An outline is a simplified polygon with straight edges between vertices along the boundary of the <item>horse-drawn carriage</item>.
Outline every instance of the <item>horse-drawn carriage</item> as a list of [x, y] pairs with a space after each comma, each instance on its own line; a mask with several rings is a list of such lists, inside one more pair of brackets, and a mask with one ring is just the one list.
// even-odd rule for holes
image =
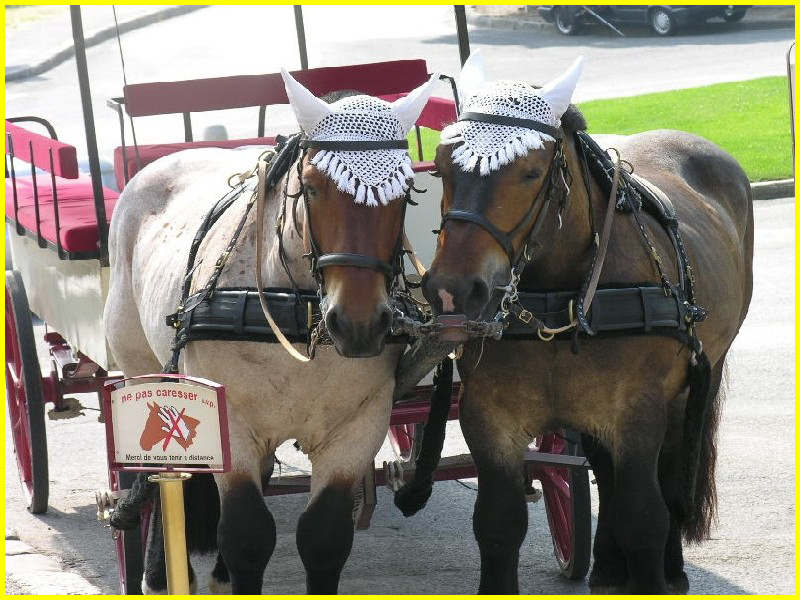
[[[694, 277], [671, 204], [649, 185], [632, 178], [583, 136], [576, 115], [561, 129], [578, 69], [540, 90], [502, 90], [499, 95], [545, 104], [519, 114], [494, 113], [479, 93], [481, 76], [466, 72], [469, 110], [457, 110], [459, 100], [428, 99], [435, 82], [421, 60], [265, 75], [125, 86], [124, 97], [112, 101], [123, 126], [123, 144], [114, 155], [121, 196], [78, 174], [74, 148], [6, 122], [7, 221], [15, 229], [11, 244], [16, 270], [6, 275], [7, 392], [21, 479], [34, 513], [48, 508], [44, 403], [68, 413], [63, 393], [96, 391], [121, 374], [195, 372], [222, 382], [244, 401], [231, 416], [234, 471], [220, 479], [218, 583], [233, 583], [234, 591], [259, 591], [262, 582], [240, 550], [256, 536], [274, 539], [274, 523], [252, 491], [275, 494], [310, 490], [312, 499], [298, 526], [298, 546], [309, 575], [309, 591], [334, 591], [353, 532], [342, 528], [356, 507], [355, 525], [368, 526], [377, 485], [393, 485], [398, 506], [410, 515], [425, 505], [433, 480], [476, 476], [470, 455], [438, 459], [444, 422], [468, 407], [470, 441], [481, 475], [475, 525], [483, 560], [481, 590], [514, 591], [521, 524], [518, 501], [539, 479], [560, 569], [570, 578], [582, 579], [588, 571], [591, 533], [587, 465], [578, 435], [565, 435], [563, 427], [579, 423], [600, 439], [605, 425], [538, 406], [535, 428], [518, 414], [517, 422], [492, 422], [492, 415], [507, 415], [507, 409], [481, 405], [480, 394], [503, 405], [502, 393], [529, 380], [530, 373], [515, 374], [533, 336], [550, 352], [584, 352], [594, 364], [621, 342], [615, 337], [599, 352], [580, 349], [578, 335], [624, 331], [667, 333], [689, 349], [665, 371], [670, 444], [682, 441], [682, 408], [699, 397], [689, 424], [701, 435], [715, 411], [705, 400], [717, 391], [694, 326], [706, 317], [693, 298]], [[603, 234], [589, 236], [595, 249], [585, 286], [575, 275], [536, 290], [519, 280], [544, 240], [587, 205], [593, 235], [593, 203], [608, 198]], [[122, 498], [146, 519], [116, 537], [123, 591], [139, 592], [143, 549], [158, 532], [146, 524], [150, 509], [125, 497], [132, 478], [110, 470], [110, 493], [100, 495], [101, 508], [121, 513]], [[625, 274], [610, 260], [618, 285], [599, 285], [614, 209], [634, 217], [661, 279]], [[194, 142], [191, 111], [261, 106], [256, 138], [221, 142]], [[402, 233], [412, 220], [434, 228], [440, 217], [420, 218], [409, 204], [437, 205], [444, 196], [444, 211], [434, 270], [419, 283], [404, 274], [409, 246]], [[186, 141], [167, 145], [124, 145], [124, 117], [183, 113]], [[665, 479], [671, 517], [667, 583], [681, 590], [680, 536], [696, 495]], [[259, 489], [273, 474], [269, 457], [285, 438], [296, 438], [316, 464], [311, 476], [281, 477]], [[436, 164], [409, 164], [406, 135], [417, 125], [445, 131]], [[267, 105], [291, 104], [305, 135], [266, 140], [263, 123]], [[494, 200], [493, 187], [511, 184], [494, 176], [505, 165], [522, 176], [513, 189], [522, 212], [482, 211], [478, 201]], [[53, 328], [46, 337], [54, 367], [47, 378], [40, 374], [30, 310]], [[690, 485], [708, 452], [698, 440], [670, 459], [667, 469], [685, 468]], [[375, 469], [371, 459], [387, 427], [393, 446], [406, 465]], [[484, 153], [471, 134], [492, 127], [523, 129]], [[602, 515], [603, 543], [611, 546], [604, 569], [613, 571], [627, 541], [611, 542], [612, 515]], [[640, 574], [635, 560], [630, 565], [634, 588], [665, 590], [664, 575]], [[611, 454], [590, 439], [608, 494], [612, 494]], [[272, 388], [272, 423], [265, 426], [251, 390]], [[464, 343], [464, 385], [452, 384], [449, 354]], [[420, 377], [441, 361], [437, 386], [417, 386]], [[665, 351], [653, 352], [649, 335], [636, 347], [655, 365]], [[392, 390], [397, 362], [418, 372]], [[476, 368], [482, 361], [505, 373], [501, 386]], [[487, 245], [504, 252], [468, 273]], [[712, 341], [720, 370], [729, 332]], [[302, 368], [277, 344], [282, 340], [303, 360], [316, 359]], [[346, 93], [322, 103], [317, 96], [354, 88], [370, 96]], [[532, 395], [538, 402], [576, 391], [553, 390]], [[416, 338], [433, 342], [435, 362], [420, 350]], [[305, 368], [308, 381], [288, 381], [282, 374]], [[244, 525], [235, 518], [246, 507], [260, 516]], [[597, 586], [626, 586], [616, 571]], [[424, 201], [413, 195], [408, 180], [414, 170]], [[18, 159], [32, 164], [32, 176], [17, 175]], [[556, 371], [570, 371], [572, 358], [557, 358]], [[311, 404], [287, 404], [281, 396], [314, 399]], [[454, 260], [453, 239], [462, 239], [461, 258]], [[736, 171], [725, 158], [714, 158], [728, 174]], [[665, 265], [659, 257], [674, 252], [677, 265]], [[432, 311], [412, 288], [421, 285]], [[688, 535], [702, 535], [703, 516]], [[696, 497], [707, 503], [708, 485]], [[649, 546], [638, 562], [651, 561]]]
[[[102, 316], [109, 284], [107, 223], [111, 220], [119, 192], [107, 187], [99, 189], [92, 178], [79, 173], [75, 148], [57, 139], [51, 126], [39, 118], [32, 124], [13, 118], [6, 121], [6, 220], [13, 231], [10, 248], [15, 268], [6, 274], [6, 373], [8, 405], [20, 475], [31, 513], [47, 511], [48, 477], [45, 405], [52, 404], [51, 416], [66, 417], [78, 407], [66, 394], [101, 392], [103, 385], [121, 378], [103, 334]], [[123, 126], [122, 144], [115, 154], [115, 174], [120, 191], [136, 172], [159, 157], [188, 148], [257, 146], [268, 147], [276, 142], [263, 134], [266, 106], [288, 102], [282, 78], [277, 74], [126, 86], [124, 97], [109, 101], [121, 118], [170, 113], [185, 114], [186, 140], [172, 144], [126, 145]], [[570, 458], [576, 447], [559, 435], [551, 434], [539, 439], [537, 448], [531, 448], [528, 478], [541, 480], [559, 564], [568, 576], [582, 579], [589, 565], [590, 521], [587, 472], [583, 460]], [[414, 387], [395, 403], [387, 435], [404, 465], [369, 470], [361, 484], [358, 527], [368, 527], [375, 496], [375, 486], [412, 477], [421, 434], [429, 409], [432, 385]], [[340, 89], [355, 89], [393, 101], [427, 81], [429, 72], [423, 60], [297, 71], [293, 74], [318, 96]], [[192, 138], [190, 112], [234, 107], [261, 106], [257, 133], [253, 139], [195, 142]], [[138, 591], [142, 573], [142, 553], [148, 530], [146, 521], [137, 532], [116, 532], [122, 590]], [[422, 239], [418, 230], [433, 228], [439, 181], [427, 173], [432, 164], [422, 162], [421, 145], [414, 168], [423, 199], [415, 196], [431, 216], [408, 213], [418, 225], [410, 234], [418, 248], [426, 246], [425, 258], [432, 256], [432, 241]], [[437, 130], [456, 118], [454, 101], [434, 98], [428, 100], [414, 125]], [[468, 455], [444, 458], [436, 472], [435, 480], [476, 476]], [[98, 494], [101, 512], [113, 507], [134, 480], [130, 474], [109, 471], [110, 493]], [[48, 324], [44, 341], [52, 360], [51, 373], [41, 374], [30, 312]], [[309, 476], [283, 476], [265, 489], [267, 495], [308, 491]], [[447, 409], [448, 418], [457, 418], [458, 406]], [[31, 174], [20, 174], [22, 163], [29, 163]], [[450, 392], [455, 397], [459, 390], [456, 382]], [[580, 492], [573, 506], [572, 489]]]

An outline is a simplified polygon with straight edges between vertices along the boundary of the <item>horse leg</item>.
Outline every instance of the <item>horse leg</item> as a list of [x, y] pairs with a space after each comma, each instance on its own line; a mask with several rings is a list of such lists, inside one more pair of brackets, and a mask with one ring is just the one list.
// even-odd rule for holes
[[353, 512], [355, 497], [355, 486], [360, 482], [353, 479], [344, 479], [334, 482], [326, 483], [323, 488], [313, 495], [298, 522], [296, 534], [296, 541], [299, 553], [306, 570], [306, 586], [308, 594], [334, 594], [338, 592], [338, 586], [341, 572], [351, 551], [354, 534]]
[[624, 593], [628, 578], [628, 570], [626, 558], [616, 540], [612, 528], [612, 498], [614, 486], [614, 469], [611, 453], [596, 439], [583, 435], [585, 448], [597, 485], [599, 500], [599, 510], [593, 548], [594, 560], [589, 580], [589, 586], [593, 594], [617, 594]]
[[355, 492], [368, 469], [374, 469], [374, 459], [386, 435], [391, 404], [390, 399], [393, 381], [387, 381], [385, 386], [366, 398], [349, 418], [335, 427], [316, 435], [313, 440], [299, 440], [303, 448], [307, 450], [312, 466], [311, 490], [306, 508], [299, 520], [296, 532], [297, 548], [306, 571], [306, 587], [309, 594], [337, 594], [341, 572], [352, 549], [354, 534], [353, 512], [355, 505]]
[[478, 492], [473, 515], [473, 531], [479, 547], [481, 562], [479, 594], [519, 594], [518, 573], [519, 551], [526, 535], [528, 523], [528, 510], [525, 497], [524, 454], [527, 439], [519, 427], [519, 420], [502, 412], [495, 404], [490, 412], [483, 408], [473, 407], [469, 401], [469, 396], [465, 393], [461, 401], [461, 427], [476, 466], [478, 477]]
[[259, 474], [236, 469], [229, 473], [217, 477], [220, 494], [221, 509], [217, 537], [220, 556], [212, 576], [220, 583], [224, 583], [227, 573], [232, 594], [260, 594], [262, 590], [264, 571], [276, 545], [276, 529], [275, 522], [264, 501]]
[[669, 509], [670, 515], [669, 533], [667, 539], [665, 548], [664, 567], [665, 577], [670, 593], [675, 594], [688, 594], [689, 585], [688, 578], [684, 570], [684, 564], [681, 539], [682, 531], [681, 527], [683, 516], [683, 489], [684, 481], [681, 456], [680, 452], [663, 450], [659, 460], [659, 483], [663, 497]]
[[660, 450], [664, 439], [665, 421], [663, 413], [657, 409], [663, 405], [660, 398], [642, 395], [637, 402], [630, 403], [631, 413], [617, 415], [617, 424], [611, 445], [611, 451], [614, 468], [614, 483], [611, 497], [612, 501], [611, 518], [613, 533], [627, 560], [628, 572], [627, 593], [667, 593], [667, 586], [664, 573], [665, 550], [670, 526], [670, 514], [662, 496], [657, 477], [657, 468]]

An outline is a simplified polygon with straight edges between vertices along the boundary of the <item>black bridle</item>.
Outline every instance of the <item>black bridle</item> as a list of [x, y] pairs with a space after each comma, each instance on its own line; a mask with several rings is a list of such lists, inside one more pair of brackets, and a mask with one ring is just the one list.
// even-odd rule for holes
[[[533, 200], [528, 210], [519, 223], [507, 232], [501, 230], [482, 214], [470, 210], [452, 209], [443, 215], [441, 221], [441, 229], [449, 219], [472, 223], [480, 227], [490, 234], [504, 251], [513, 270], [518, 274], [532, 258], [531, 252], [550, 206], [560, 177], [565, 181], [568, 172], [562, 144], [562, 134], [560, 130], [534, 120], [472, 112], [464, 112], [459, 117], [458, 121], [476, 121], [507, 126], [521, 127], [545, 133], [555, 139], [555, 153], [545, 178], [545, 182]], [[518, 250], [514, 249], [513, 240], [521, 231], [530, 226], [535, 217], [535, 222], [524, 242]], [[536, 219], [537, 208], [541, 205]]]
[[[301, 175], [300, 182], [303, 190], [309, 249], [307, 256], [311, 263], [310, 267], [312, 274], [320, 287], [324, 284], [322, 269], [331, 266], [343, 266], [370, 269], [383, 274], [386, 279], [387, 289], [391, 289], [396, 276], [402, 273], [404, 226], [406, 207], [410, 200], [409, 191], [403, 201], [403, 210], [400, 230], [389, 261], [385, 261], [373, 256], [345, 252], [325, 253], [320, 248], [313, 231], [310, 210], [310, 204]], [[313, 149], [331, 151], [364, 151], [388, 149], [408, 149], [408, 140], [364, 141], [321, 141], [304, 139], [299, 142], [299, 146], [306, 150]], [[298, 161], [298, 171], [301, 171], [303, 160]]]

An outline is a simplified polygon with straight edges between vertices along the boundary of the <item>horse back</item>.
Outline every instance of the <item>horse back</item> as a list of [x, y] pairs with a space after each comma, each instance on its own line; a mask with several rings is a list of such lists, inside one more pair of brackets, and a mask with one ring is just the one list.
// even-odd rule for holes
[[697, 300], [711, 311], [710, 327], [718, 333], [722, 347], [729, 345], [746, 315], [752, 293], [753, 217], [752, 193], [748, 178], [736, 160], [720, 147], [701, 137], [684, 132], [669, 130], [656, 130], [630, 136], [613, 138], [614, 146], [620, 150], [623, 159], [630, 162], [635, 172], [660, 188], [674, 205], [681, 231], [697, 280]]

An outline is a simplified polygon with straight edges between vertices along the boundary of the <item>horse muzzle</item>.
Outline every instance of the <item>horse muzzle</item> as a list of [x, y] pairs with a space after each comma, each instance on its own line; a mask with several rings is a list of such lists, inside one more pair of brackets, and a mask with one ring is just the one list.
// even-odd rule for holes
[[325, 315], [325, 325], [337, 351], [341, 356], [349, 358], [363, 358], [375, 356], [381, 353], [385, 347], [386, 337], [392, 322], [392, 312], [387, 303], [378, 307], [370, 319], [366, 320], [355, 320], [351, 318], [338, 306], [333, 306]]
[[480, 318], [487, 307], [490, 297], [490, 287], [482, 277], [475, 275], [456, 277], [442, 277], [432, 270], [425, 274], [422, 283], [422, 290], [425, 297], [431, 305], [434, 315], [463, 315], [465, 319], [473, 320]]

